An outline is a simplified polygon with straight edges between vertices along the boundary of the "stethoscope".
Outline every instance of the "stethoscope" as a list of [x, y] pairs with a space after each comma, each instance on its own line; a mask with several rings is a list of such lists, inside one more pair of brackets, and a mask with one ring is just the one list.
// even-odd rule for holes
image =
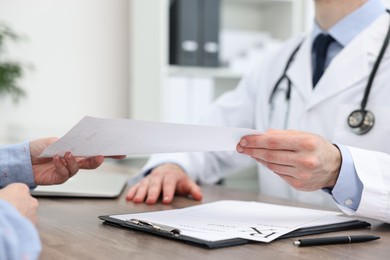
[[[386, 51], [390, 38], [390, 24], [378, 57], [375, 62], [367, 83], [362, 101], [359, 109], [355, 110], [348, 115], [347, 122], [349, 127], [351, 128], [352, 132], [358, 135], [363, 135], [370, 131], [374, 125], [375, 121], [374, 114], [370, 111], [365, 109], [367, 104], [371, 88], [377, 71], [381, 61]], [[269, 103], [271, 106], [275, 95], [278, 90], [279, 86], [284, 79], [288, 80], [287, 81], [287, 87], [285, 99], [289, 104], [291, 96], [291, 82], [287, 75], [287, 71], [289, 68], [296, 54], [302, 45], [303, 41], [301, 41], [298, 46], [294, 49], [289, 58], [285, 67], [282, 75], [277, 81], [274, 86], [269, 99]], [[386, 11], [390, 14], [389, 10]]]

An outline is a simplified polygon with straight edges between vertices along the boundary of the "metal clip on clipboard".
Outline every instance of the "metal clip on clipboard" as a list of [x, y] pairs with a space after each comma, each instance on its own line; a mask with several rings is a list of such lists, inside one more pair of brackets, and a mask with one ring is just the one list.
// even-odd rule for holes
[[137, 219], [131, 219], [125, 221], [138, 226], [141, 227], [153, 230], [153, 231], [157, 231], [161, 233], [168, 234], [175, 236], [179, 236], [180, 234], [180, 230], [176, 228], [171, 227], [164, 225], [156, 224], [149, 222]]

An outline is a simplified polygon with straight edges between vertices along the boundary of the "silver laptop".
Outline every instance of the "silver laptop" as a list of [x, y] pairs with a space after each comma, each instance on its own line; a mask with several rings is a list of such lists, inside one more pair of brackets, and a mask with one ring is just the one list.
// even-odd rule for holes
[[31, 192], [32, 195], [37, 196], [45, 196], [68, 197], [85, 197], [108, 198], [114, 198], [119, 196], [123, 190], [127, 182], [128, 176], [123, 174], [108, 172], [94, 172], [90, 170], [80, 170], [77, 174], [66, 182], [58, 185], [38, 186]]

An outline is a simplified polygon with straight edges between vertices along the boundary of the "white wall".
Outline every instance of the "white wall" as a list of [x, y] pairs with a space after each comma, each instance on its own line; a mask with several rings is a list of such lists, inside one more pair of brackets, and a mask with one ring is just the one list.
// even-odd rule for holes
[[163, 84], [165, 75], [166, 65], [168, 62], [168, 32], [166, 28], [168, 28], [168, 20], [169, 6], [167, 0], [130, 0], [129, 3], [130, 42], [130, 76], [129, 87], [131, 91], [129, 94], [129, 117], [139, 120], [159, 120], [160, 111], [163, 109], [162, 101], [164, 90]]
[[20, 83], [27, 93], [27, 97], [20, 100], [19, 104], [14, 104], [10, 97], [0, 98], [0, 142], [12, 142], [46, 136], [61, 136], [85, 115], [101, 117], [127, 117], [128, 106], [127, 102], [128, 90], [128, 0], [65, 0], [61, 1], [45, 0], [0, 0], [0, 21], [6, 22], [16, 31], [26, 36], [27, 40], [17, 44], [8, 49], [11, 56], [19, 60], [33, 65], [34, 69], [28, 72]]

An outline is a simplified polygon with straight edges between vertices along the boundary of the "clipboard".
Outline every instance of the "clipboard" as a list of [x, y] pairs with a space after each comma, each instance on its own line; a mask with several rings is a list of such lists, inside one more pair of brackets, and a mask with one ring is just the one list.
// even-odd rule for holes
[[[257, 242], [244, 237], [238, 237], [234, 234], [227, 232], [225, 240], [225, 233], [218, 235], [218, 239], [213, 239], [209, 239], [209, 234], [211, 238], [214, 236], [206, 232], [203, 236], [192, 235], [196, 233], [180, 232], [184, 230], [177, 227], [182, 225], [164, 225], [164, 216], [168, 216], [172, 220], [173, 216], [177, 217], [185, 223], [187, 217], [194, 219], [194, 215], [204, 210], [218, 206], [222, 203], [225, 208], [228, 205], [243, 205], [240, 212], [246, 212], [242, 209], [249, 209], [254, 206], [271, 208], [275, 210], [275, 218], [284, 217], [277, 213], [280, 209], [292, 212], [292, 219], [294, 216], [294, 212], [298, 212], [295, 216], [299, 217], [302, 210], [302, 216], [312, 212], [317, 219], [291, 231], [285, 231], [277, 235], [275, 239], [280, 239], [331, 232], [345, 230], [371, 227], [370, 223], [364, 221], [343, 216], [339, 213], [324, 211], [311, 210], [300, 208], [253, 202], [235, 201], [221, 201], [180, 209], [156, 212], [136, 213], [116, 215], [109, 215], [99, 216], [99, 219], [103, 220], [103, 224], [123, 228], [140, 231], [170, 239], [210, 249], [220, 248], [240, 245]], [[203, 211], [206, 212], [204, 219], [216, 217], [211, 213], [207, 216], [208, 211]], [[247, 215], [242, 218], [246, 219], [250, 222], [253, 216]], [[235, 213], [232, 211], [226, 213], [229, 214], [225, 220]], [[155, 217], [155, 221], [150, 221], [150, 216]], [[266, 225], [273, 225], [270, 223], [263, 223]], [[162, 216], [161, 221], [157, 220]], [[145, 219], [141, 219], [144, 215]], [[273, 216], [271, 211], [270, 216]]]

